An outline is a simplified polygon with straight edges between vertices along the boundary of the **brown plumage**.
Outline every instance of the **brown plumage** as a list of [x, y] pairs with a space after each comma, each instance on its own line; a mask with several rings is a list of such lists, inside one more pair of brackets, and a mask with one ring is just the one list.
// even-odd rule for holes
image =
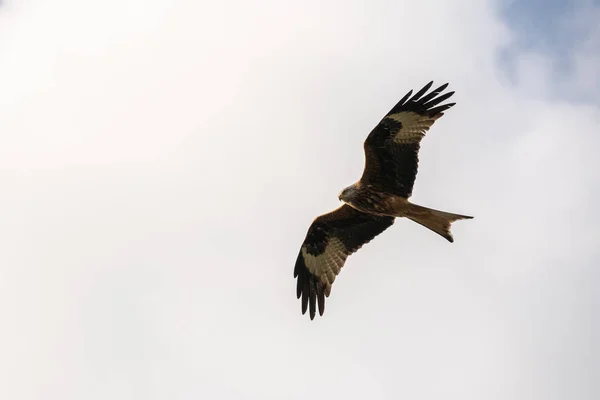
[[434, 123], [455, 103], [439, 104], [451, 97], [454, 92], [439, 95], [449, 84], [443, 85], [425, 95], [434, 82], [430, 82], [412, 96], [412, 89], [390, 110], [370, 133], [364, 142], [365, 162], [363, 173], [359, 181], [341, 191], [338, 197], [345, 204], [331, 212], [317, 217], [310, 226], [297, 258], [293, 274], [297, 281], [297, 297], [302, 299], [302, 314], [308, 310], [311, 321], [315, 317], [317, 306], [321, 316], [324, 312], [325, 297], [329, 297], [332, 284], [346, 262], [346, 258], [392, 225], [396, 217], [406, 217], [437, 233], [449, 241], [454, 242], [449, 226], [456, 220], [474, 218], [469, 216], [441, 211], [409, 203], [418, 169], [418, 155], [421, 140]]

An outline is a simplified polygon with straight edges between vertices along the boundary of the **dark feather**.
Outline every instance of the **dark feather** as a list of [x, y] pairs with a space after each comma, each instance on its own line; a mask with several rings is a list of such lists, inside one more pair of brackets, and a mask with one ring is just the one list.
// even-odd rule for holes
[[428, 95], [421, 99], [421, 102], [427, 106], [427, 107], [437, 104], [451, 96], [454, 92], [450, 92], [445, 94], [446, 95], [441, 96], [436, 99], [434, 104], [433, 103], [429, 101], [440, 94], [448, 85], [448, 83], [442, 85], [428, 94]]
[[411, 90], [393, 107], [370, 133], [364, 143], [365, 159], [365, 166], [361, 180], [361, 184], [374, 186], [379, 191], [408, 198], [411, 196], [418, 169], [418, 155], [420, 148], [420, 139], [414, 139], [410, 142], [400, 143], [393, 140], [397, 136], [401, 137], [408, 128], [401, 121], [410, 120], [409, 112], [421, 116], [422, 124], [430, 124], [423, 130], [427, 131], [434, 122], [442, 116], [444, 111], [451, 107], [456, 103], [439, 104], [451, 97], [455, 92], [441, 93], [448, 87], [447, 82], [425, 95], [434, 82], [431, 81], [410, 98]]
[[310, 319], [315, 317], [317, 306], [321, 316], [324, 312], [326, 292], [329, 284], [326, 277], [313, 274], [308, 268], [302, 252], [303, 248], [310, 255], [315, 257], [326, 253], [328, 245], [333, 238], [337, 239], [344, 245], [342, 250], [346, 257], [355, 252], [394, 223], [394, 218], [374, 216], [356, 210], [345, 204], [331, 212], [317, 217], [310, 226], [297, 258], [294, 270], [294, 276], [297, 280], [297, 298], [302, 298], [302, 315], [308, 310]]
[[417, 101], [433, 84], [433, 81], [431, 81], [421, 89], [412, 97], [410, 101], [413, 102]]

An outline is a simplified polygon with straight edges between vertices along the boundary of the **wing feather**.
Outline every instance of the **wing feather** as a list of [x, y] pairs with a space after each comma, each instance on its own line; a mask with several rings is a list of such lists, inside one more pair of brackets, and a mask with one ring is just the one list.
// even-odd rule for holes
[[420, 148], [420, 142], [436, 120], [443, 116], [443, 112], [456, 104], [454, 103], [439, 104], [451, 97], [454, 91], [439, 95], [447, 88], [448, 83], [443, 84], [424, 96], [434, 83], [431, 81], [410, 98], [412, 90], [407, 93], [385, 116], [371, 132], [364, 143], [365, 159], [365, 166], [361, 180], [361, 184], [372, 185], [380, 191], [401, 196], [407, 198], [411, 196], [418, 169], [418, 155]]
[[301, 300], [302, 315], [308, 310], [311, 321], [315, 317], [317, 304], [320, 316], [324, 314], [325, 298], [330, 295], [332, 284], [341, 271], [348, 257], [389, 227], [394, 223], [394, 217], [379, 217], [360, 212], [345, 204], [331, 212], [317, 217], [310, 226], [297, 258], [294, 270], [294, 276], [297, 280], [297, 298]]

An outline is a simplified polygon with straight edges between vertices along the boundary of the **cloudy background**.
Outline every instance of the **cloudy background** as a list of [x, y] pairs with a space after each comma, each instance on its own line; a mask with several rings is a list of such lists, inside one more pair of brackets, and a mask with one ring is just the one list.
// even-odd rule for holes
[[[0, 8], [0, 397], [4, 399], [503, 399], [597, 399], [600, 395], [600, 246], [600, 158], [600, 4], [596, 1], [286, 1], [223, 1], [107, 0], [102, 2], [4, 0]], [[401, 96], [431, 80], [449, 83], [458, 104], [425, 137], [413, 200], [424, 205], [476, 217], [453, 225], [455, 244], [403, 219], [349, 259], [327, 302], [325, 315], [312, 321], [301, 315], [292, 275], [296, 254], [313, 217], [337, 207], [337, 191], [358, 179], [363, 167], [362, 142], [370, 130]]]

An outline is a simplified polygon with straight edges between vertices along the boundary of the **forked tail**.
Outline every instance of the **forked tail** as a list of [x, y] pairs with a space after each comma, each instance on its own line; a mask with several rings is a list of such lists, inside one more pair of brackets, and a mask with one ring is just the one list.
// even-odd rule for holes
[[455, 221], [465, 219], [472, 219], [473, 217], [469, 216], [445, 212], [409, 203], [408, 209], [405, 216], [415, 222], [416, 222], [437, 233], [448, 240], [449, 242], [453, 242], [454, 240], [450, 230], [451, 224]]

